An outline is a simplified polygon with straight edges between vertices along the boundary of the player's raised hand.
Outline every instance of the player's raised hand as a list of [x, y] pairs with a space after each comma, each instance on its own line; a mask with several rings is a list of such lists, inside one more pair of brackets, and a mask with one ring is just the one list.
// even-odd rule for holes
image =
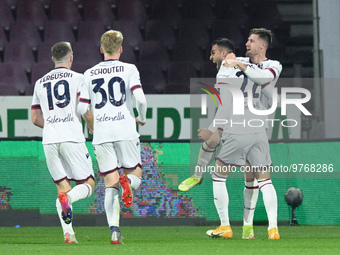
[[235, 58], [235, 60], [231, 59], [228, 59], [228, 61], [227, 59], [223, 65], [228, 68], [231, 67], [237, 67], [237, 66], [239, 62], [239, 60], [238, 62]]
[[225, 58], [226, 61], [230, 59], [232, 60], [236, 60], [236, 55], [234, 53], [231, 53], [227, 54], [227, 56]]

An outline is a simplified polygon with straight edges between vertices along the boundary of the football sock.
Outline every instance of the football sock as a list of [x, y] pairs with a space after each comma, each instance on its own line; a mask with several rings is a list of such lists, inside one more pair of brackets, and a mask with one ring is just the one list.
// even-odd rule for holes
[[131, 188], [134, 190], [138, 189], [141, 183], [141, 178], [140, 178], [133, 174], [127, 174], [128, 179], [129, 177]]
[[258, 185], [256, 180], [255, 180], [251, 182], [245, 182], [244, 195], [244, 210], [243, 225], [253, 225], [253, 219], [256, 205], [258, 197], [259, 191]]
[[274, 187], [272, 183], [270, 178], [268, 179], [262, 180], [258, 180], [258, 184], [263, 196], [263, 199], [267, 214], [268, 220], [269, 221], [268, 230], [272, 228], [277, 228], [277, 195]]
[[82, 184], [77, 185], [68, 192], [67, 193], [68, 196], [70, 200], [69, 202], [72, 203], [79, 201], [79, 200], [87, 198], [91, 196], [92, 194], [92, 186], [86, 183], [82, 183]]
[[119, 227], [120, 213], [119, 194], [119, 189], [116, 187], [107, 187], [109, 188], [105, 188], [105, 194], [104, 205], [106, 213], [106, 215], [109, 227], [114, 226], [115, 226]]
[[195, 169], [195, 174], [194, 174], [196, 178], [203, 178], [204, 174], [204, 173], [203, 169], [207, 166], [212, 163], [215, 157], [215, 155], [216, 147], [209, 147], [209, 145], [205, 142], [204, 142], [201, 147], [200, 150], [197, 165]]
[[212, 174], [213, 185], [214, 203], [220, 219], [221, 223], [222, 226], [226, 226], [230, 225], [229, 220], [228, 209], [229, 201], [228, 190], [227, 192], [226, 181], [227, 177], [219, 175], [215, 173]]
[[[72, 221], [70, 224], [66, 224], [62, 218], [62, 207], [60, 202], [58, 198], [57, 197], [56, 204], [56, 205], [58, 216], [60, 220], [60, 221], [63, 231], [64, 236], [67, 232], [70, 234], [74, 235], [74, 231], [72, 225]], [[70, 204], [70, 206], [72, 210], [72, 206]]]

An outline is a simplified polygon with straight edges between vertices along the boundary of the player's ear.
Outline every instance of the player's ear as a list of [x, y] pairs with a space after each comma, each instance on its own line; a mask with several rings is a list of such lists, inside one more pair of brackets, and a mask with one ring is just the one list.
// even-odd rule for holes
[[71, 54], [70, 57], [70, 63], [73, 63], [73, 54]]
[[100, 47], [100, 50], [101, 54], [104, 54], [102, 47]]
[[52, 61], [55, 62], [55, 61], [54, 57], [51, 57]]
[[123, 48], [124, 47], [120, 46], [119, 53], [122, 54], [123, 52]]

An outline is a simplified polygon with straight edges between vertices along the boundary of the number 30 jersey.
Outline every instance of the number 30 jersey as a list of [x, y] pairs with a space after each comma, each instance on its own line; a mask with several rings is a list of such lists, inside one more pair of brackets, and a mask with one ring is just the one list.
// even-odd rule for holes
[[136, 126], [135, 116], [133, 110], [133, 105], [132, 94], [135, 89], [142, 89], [139, 73], [135, 65], [115, 60], [107, 60], [102, 62], [87, 70], [84, 75], [84, 85], [85, 89], [81, 88], [81, 100], [88, 98], [90, 101], [94, 119], [94, 125], [93, 144], [97, 144], [125, 140], [132, 140], [139, 137]]
[[84, 142], [85, 140], [83, 133], [80, 115], [76, 112], [77, 102], [77, 94], [83, 82], [83, 75], [75, 72], [63, 67], [54, 69], [36, 81], [34, 91], [31, 109], [41, 109], [43, 114], [44, 121], [43, 136], [42, 144], [46, 144], [66, 142]]

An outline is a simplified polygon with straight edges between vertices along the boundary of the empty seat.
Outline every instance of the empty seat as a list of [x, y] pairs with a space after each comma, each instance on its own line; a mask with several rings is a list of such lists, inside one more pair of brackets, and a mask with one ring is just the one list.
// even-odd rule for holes
[[[215, 40], [219, 38], [227, 38], [233, 41], [235, 45], [235, 49], [239, 52], [244, 52], [245, 50], [245, 46], [247, 39], [248, 38], [244, 36], [244, 32], [242, 31], [240, 27], [234, 25], [228, 20], [224, 19], [222, 20], [218, 20], [213, 24], [212, 31], [212, 39]], [[246, 32], [249, 33], [249, 31]]]
[[73, 44], [72, 45], [74, 58], [73, 62], [76, 63], [85, 63], [91, 66], [95, 65], [103, 60], [103, 56], [100, 52], [100, 48], [98, 47], [94, 41], [84, 41], [80, 42], [77, 42]]
[[4, 57], [4, 62], [7, 63], [15, 63], [18, 67], [22, 67], [26, 72], [30, 72], [32, 64], [35, 62], [34, 57], [32, 50], [32, 49], [29, 45], [22, 42], [11, 42], [6, 44], [5, 48]]
[[23, 67], [22, 69], [21, 66], [16, 63], [2, 63], [0, 66], [0, 95], [25, 95], [26, 91], [25, 92], [25, 88], [29, 86], [29, 84], [27, 76]]
[[180, 23], [178, 29], [178, 40], [181, 42], [186, 42], [191, 44], [195, 44], [201, 47], [206, 47], [207, 43], [210, 42], [209, 35], [208, 37], [207, 29], [203, 22], [199, 21], [201, 20], [185, 20]]
[[44, 42], [49, 42], [56, 43], [62, 41], [67, 41], [71, 43], [75, 43], [75, 39], [73, 31], [71, 26], [69, 23], [62, 21], [50, 21], [45, 24], [44, 37]]
[[4, 1], [0, 1], [0, 26], [5, 29], [8, 30], [9, 30], [10, 25], [14, 20], [14, 19], [12, 15], [11, 10], [8, 4]]
[[5, 34], [3, 30], [1, 28], [0, 31], [0, 57], [2, 53], [3, 53], [6, 42], [7, 44], [7, 39]]
[[150, 20], [146, 22], [145, 35], [145, 40], [149, 41], [158, 41], [164, 45], [169, 48], [172, 48], [176, 42], [176, 39], [173, 26], [172, 26], [168, 23], [164, 21], [158, 20]]
[[202, 65], [201, 73], [201, 77], [204, 78], [215, 78], [217, 74], [218, 70], [217, 69], [216, 64], [215, 64], [211, 62], [207, 62]]
[[78, 41], [80, 42], [85, 41], [89, 41], [94, 42], [99, 48], [102, 34], [105, 32], [105, 26], [99, 21], [93, 21], [85, 20], [79, 23], [78, 34]]
[[81, 73], [83, 73], [88, 69], [94, 66], [89, 64], [90, 63], [75, 62], [72, 64], [72, 68], [71, 69], [76, 72]]
[[124, 40], [123, 43], [123, 52], [120, 57], [120, 61], [126, 62], [129, 63], [133, 63], [133, 64], [137, 63], [136, 52], [135, 54], [135, 49]]
[[198, 75], [197, 71], [191, 62], [172, 62], [170, 65], [168, 73], [168, 84], [166, 88], [165, 93], [178, 94], [186, 93], [190, 93], [190, 78], [194, 78], [199, 76]]
[[214, 2], [210, 0], [185, 0], [187, 1], [183, 1], [182, 12], [182, 18], [185, 19], [198, 19], [203, 21], [205, 25], [209, 27], [213, 22], [216, 18], [213, 12], [213, 4]]
[[[247, 0], [230, 1], [220, 0], [216, 0], [217, 19], [225, 19], [230, 21], [230, 23], [243, 29], [247, 28], [249, 22], [247, 13], [245, 9], [247, 4]], [[261, 3], [261, 8], [263, 7]]]
[[139, 28], [135, 22], [130, 20], [117, 20], [119, 21], [114, 21], [112, 25], [112, 29], [121, 31], [123, 33], [124, 41], [124, 42], [129, 44], [135, 48], [137, 50], [139, 50], [139, 47], [143, 39], [140, 31]]
[[27, 21], [31, 22], [41, 29], [43, 29], [43, 24], [47, 21], [47, 17], [42, 2], [39, 0], [33, 0], [29, 1], [18, 1], [16, 10], [17, 16], [17, 20], [20, 21]]
[[158, 20], [169, 23], [169, 24], [176, 27], [181, 20], [181, 16], [179, 10], [180, 2], [178, 1], [153, 1], [152, 5], [151, 6], [151, 19], [154, 20]]
[[113, 11], [113, 7], [111, 3], [107, 1], [106, 1], [89, 0], [85, 2], [84, 11], [84, 20], [87, 21], [96, 21], [101, 23], [105, 26], [110, 27], [112, 24], [113, 20], [115, 20], [115, 17]]
[[135, 0], [131, 1], [120, 1], [118, 7], [117, 11], [118, 15], [118, 20], [125, 20], [134, 21], [138, 27], [139, 28], [145, 27], [146, 19], [147, 21], [147, 16], [143, 3], [139, 0]]
[[[250, 29], [254, 27], [265, 27], [269, 29], [277, 29], [280, 25], [282, 22], [281, 16], [279, 11], [278, 10], [277, 5], [275, 1], [264, 0], [258, 1], [259, 0], [255, 1], [248, 1], [245, 8], [251, 22], [248, 28]], [[260, 4], [261, 8], [257, 8]]]
[[144, 62], [153, 62], [155, 63], [163, 69], [167, 69], [170, 63], [170, 61], [166, 48], [162, 44], [157, 41], [146, 41], [141, 43], [140, 50], [139, 61]]
[[141, 82], [143, 87], [143, 89], [146, 94], [159, 94], [164, 93], [164, 92], [166, 85], [166, 81], [163, 75], [162, 69], [156, 64], [158, 63], [138, 62], [137, 67], [140, 73]]
[[30, 82], [33, 87], [37, 80], [41, 78], [51, 70], [54, 68], [54, 64], [50, 58], [50, 61], [45, 63], [35, 63], [32, 65], [31, 78], [31, 82]]
[[192, 44], [184, 42], [179, 42], [175, 44], [175, 45], [173, 53], [173, 61], [180, 62], [190, 62], [195, 65], [196, 69], [200, 70], [200, 66], [205, 60], [203, 57], [203, 53], [200, 47], [194, 44]]
[[48, 63], [52, 62], [51, 57], [52, 57], [51, 53], [51, 49], [54, 44], [54, 42], [44, 42], [39, 45], [39, 46], [37, 54], [37, 62], [40, 63]]
[[59, 0], [57, 1], [52, 1], [50, 7], [50, 19], [56, 21], [62, 21], [66, 22], [72, 26], [74, 28], [78, 27], [78, 23], [82, 20], [82, 18], [77, 7], [77, 5], [74, 1], [64, 0]]
[[33, 50], [37, 50], [38, 47], [42, 40], [41, 39], [38, 28], [33, 22], [27, 21], [16, 21], [11, 24], [10, 33], [10, 42], [16, 42], [20, 43], [24, 42], [30, 46]]

